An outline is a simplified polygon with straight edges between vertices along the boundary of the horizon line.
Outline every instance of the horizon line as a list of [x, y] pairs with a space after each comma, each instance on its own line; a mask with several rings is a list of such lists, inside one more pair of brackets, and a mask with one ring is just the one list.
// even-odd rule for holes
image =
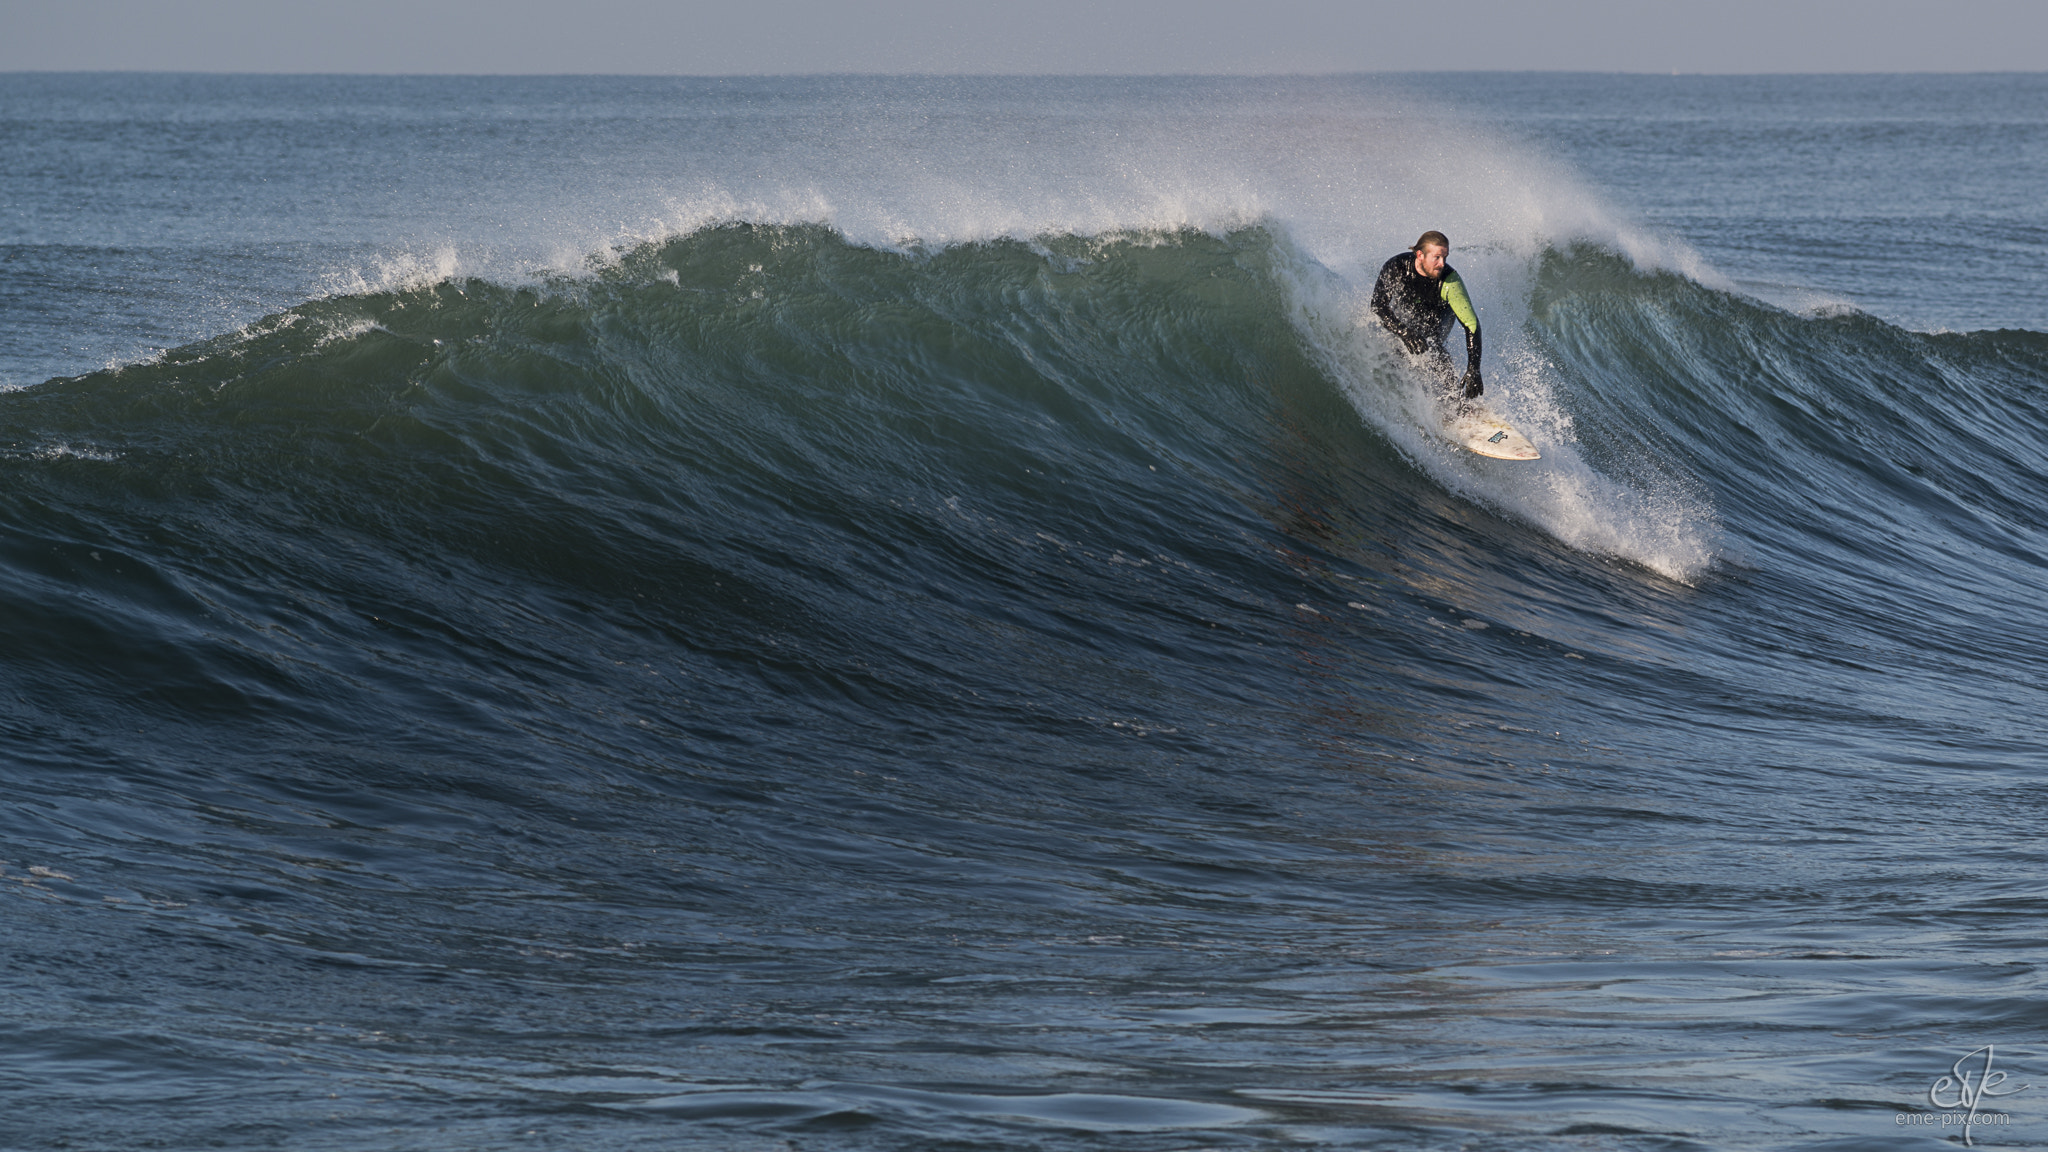
[[1453, 75], [1546, 75], [1688, 77], [1868, 77], [1897, 76], [2048, 76], [2048, 69], [1928, 69], [1872, 70], [1835, 69], [1820, 71], [1544, 68], [1376, 69], [1314, 71], [1239, 72], [1166, 71], [1150, 72], [902, 71], [879, 70], [682, 72], [488, 71], [352, 71], [306, 70], [279, 71], [195, 68], [0, 68], [0, 76], [109, 76], [332, 77], [496, 78], [769, 79], [795, 78], [934, 79], [1316, 79], [1380, 76]]

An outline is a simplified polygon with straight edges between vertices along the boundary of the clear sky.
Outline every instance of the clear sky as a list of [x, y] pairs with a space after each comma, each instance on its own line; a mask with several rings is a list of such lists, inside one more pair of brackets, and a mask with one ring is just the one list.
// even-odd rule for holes
[[1255, 73], [1495, 70], [1750, 72], [2048, 71], [2048, 3], [2043, 0], [1548, 0], [1402, 0], [1010, 0], [1004, 3], [948, 3], [937, 0], [496, 0], [65, 0], [0, 0], [0, 70], [159, 70], [289, 72], [742, 74], [749, 73]]

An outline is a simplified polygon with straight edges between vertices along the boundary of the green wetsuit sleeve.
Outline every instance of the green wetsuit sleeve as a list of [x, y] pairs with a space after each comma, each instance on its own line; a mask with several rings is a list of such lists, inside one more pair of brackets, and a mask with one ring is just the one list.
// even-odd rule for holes
[[1450, 307], [1453, 313], [1468, 332], [1475, 334], [1479, 332], [1479, 322], [1461, 277], [1453, 271], [1446, 270], [1441, 286], [1441, 297]]

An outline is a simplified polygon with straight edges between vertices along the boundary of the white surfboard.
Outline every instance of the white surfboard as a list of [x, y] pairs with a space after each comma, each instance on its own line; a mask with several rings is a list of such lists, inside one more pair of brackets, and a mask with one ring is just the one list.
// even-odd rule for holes
[[1536, 460], [1541, 455], [1529, 440], [1481, 402], [1475, 401], [1461, 405], [1448, 416], [1444, 429], [1450, 439], [1478, 455], [1505, 460]]

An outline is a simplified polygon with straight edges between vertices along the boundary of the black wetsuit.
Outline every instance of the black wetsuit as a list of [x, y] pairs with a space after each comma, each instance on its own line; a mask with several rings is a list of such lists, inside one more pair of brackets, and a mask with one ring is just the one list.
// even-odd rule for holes
[[[1446, 390], [1455, 390], [1461, 382], [1464, 397], [1475, 398], [1484, 390], [1480, 375], [1481, 339], [1479, 325], [1460, 276], [1446, 263], [1439, 278], [1432, 279], [1415, 270], [1415, 254], [1412, 250], [1395, 254], [1382, 266], [1371, 297], [1372, 312], [1415, 354], [1429, 356], [1445, 380]], [[1467, 369], [1462, 381], [1458, 381], [1445, 344], [1454, 319], [1466, 328]]]

